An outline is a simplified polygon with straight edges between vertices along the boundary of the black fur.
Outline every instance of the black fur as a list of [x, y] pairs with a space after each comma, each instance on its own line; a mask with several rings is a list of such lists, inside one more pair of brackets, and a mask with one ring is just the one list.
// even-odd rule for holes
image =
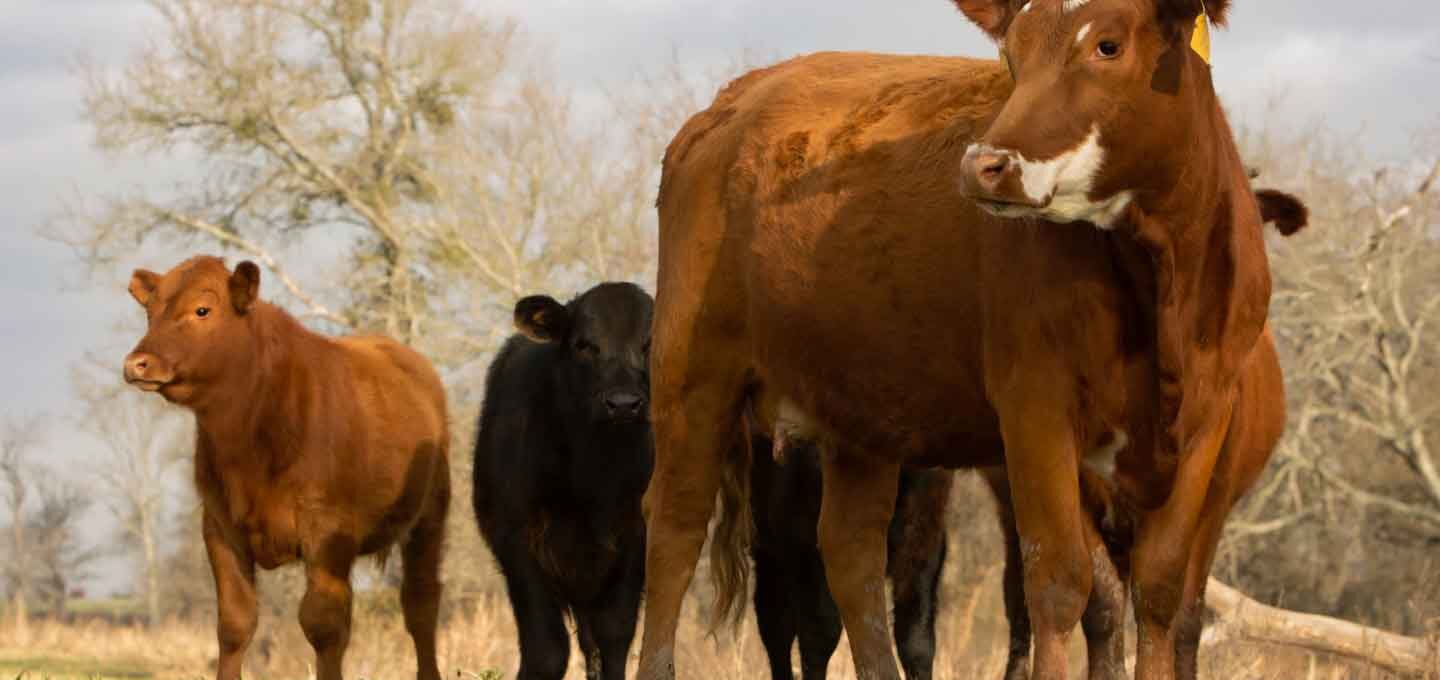
[[[646, 365], [653, 299], [633, 284], [606, 283], [593, 288], [564, 306], [548, 307], [543, 318], [545, 329], [559, 329], [562, 334], [543, 343], [518, 334], [507, 341], [489, 369], [475, 446], [473, 503], [482, 536], [496, 557], [505, 578], [520, 638], [520, 680], [553, 680], [563, 677], [570, 649], [564, 618], [568, 613], [575, 621], [589, 679], [623, 680], [627, 653], [633, 640], [644, 579], [644, 527], [640, 503], [653, 466], [653, 450], [647, 418], [648, 380]], [[532, 318], [537, 298], [532, 296], [516, 309], [517, 323]]]
[[[756, 531], [751, 550], [755, 565], [754, 603], [757, 623], [769, 660], [772, 680], [792, 680], [791, 649], [798, 637], [803, 680], [823, 680], [843, 629], [838, 609], [828, 589], [823, 563], [817, 545], [816, 529], [821, 505], [821, 474], [814, 447], [799, 444], [787, 450], [782, 465], [771, 456], [771, 439], [756, 436], [752, 442], [753, 454], [751, 507]], [[894, 596], [894, 636], [906, 677], [910, 680], [927, 680], [931, 677], [935, 650], [935, 619], [938, 606], [939, 585], [946, 549], [943, 519], [952, 473], [942, 469], [903, 469], [887, 543], [887, 572]]]

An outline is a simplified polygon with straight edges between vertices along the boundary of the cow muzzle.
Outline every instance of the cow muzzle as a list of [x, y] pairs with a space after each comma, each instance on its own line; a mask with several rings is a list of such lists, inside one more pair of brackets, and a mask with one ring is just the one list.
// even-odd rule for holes
[[156, 356], [148, 352], [136, 351], [129, 354], [125, 359], [123, 367], [123, 374], [126, 382], [144, 391], [151, 392], [157, 391], [173, 381], [174, 377], [173, 372]]
[[618, 388], [605, 391], [602, 398], [608, 417], [614, 421], [627, 422], [639, 421], [644, 419], [646, 414], [646, 399], [644, 394], [638, 390]]
[[962, 160], [961, 169], [961, 190], [964, 195], [992, 214], [1009, 217], [1028, 215], [1047, 207], [1052, 194], [1046, 194], [1037, 199], [1026, 190], [1023, 159], [1013, 151], [976, 143], [970, 146]]

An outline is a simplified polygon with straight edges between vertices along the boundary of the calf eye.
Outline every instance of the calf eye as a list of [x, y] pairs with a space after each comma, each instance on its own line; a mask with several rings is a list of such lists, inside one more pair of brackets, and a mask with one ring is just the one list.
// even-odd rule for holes
[[196, 315], [202, 318], [207, 317], [211, 309], [202, 306], [196, 309]]
[[1106, 40], [1098, 43], [1096, 50], [1097, 56], [1106, 59], [1114, 58], [1120, 54], [1120, 45], [1113, 41]]

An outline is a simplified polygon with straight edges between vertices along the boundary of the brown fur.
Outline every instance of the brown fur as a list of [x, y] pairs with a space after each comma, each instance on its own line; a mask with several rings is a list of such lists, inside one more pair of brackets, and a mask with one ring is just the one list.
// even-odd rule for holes
[[434, 638], [440, 591], [438, 568], [449, 495], [448, 432], [444, 391], [436, 372], [420, 354], [383, 337], [328, 338], [309, 331], [280, 308], [258, 299], [260, 269], [244, 261], [231, 274], [217, 257], [192, 257], [162, 276], [137, 269], [129, 289], [148, 314], [149, 330], [124, 362], [127, 381], [193, 411], [196, 421], [195, 480], [204, 509], [204, 534], [218, 592], [220, 654], [216, 680], [236, 680], [257, 619], [253, 568], [269, 569], [300, 560], [305, 565], [308, 586], [300, 610], [301, 625], [317, 653], [317, 675], [323, 680], [338, 680], [350, 625], [350, 570], [356, 558], [402, 545], [404, 564], [402, 599], [407, 627], [415, 641], [421, 680], [439, 680]]
[[[1188, 549], [1201, 523], [1201, 504], [1230, 419], [1240, 365], [1260, 336], [1270, 293], [1259, 213], [1204, 64], [1150, 14], [1117, 14], [1132, 25], [1129, 47], [1100, 103], [1056, 97], [1066, 73], [1046, 53], [1042, 34], [1007, 43], [1020, 85], [996, 61], [828, 52], [801, 57], [736, 80], [678, 133], [667, 152], [661, 180], [659, 274], [651, 366], [657, 466], [647, 496], [649, 583], [640, 678], [672, 676], [675, 626], [720, 481], [739, 463], [730, 444], [749, 403], [762, 430], [773, 431], [781, 403], [791, 403], [826, 446], [819, 540], [860, 678], [896, 678], [883, 594], [885, 536], [900, 463], [954, 466], [994, 465], [996, 451], [1005, 452], [1036, 639], [1037, 678], [1065, 678], [1064, 637], [1080, 618], [1096, 578], [1098, 538], [1081, 512], [1079, 460], [1120, 429], [1129, 434], [1110, 490], [1138, 512], [1131, 580], [1147, 640], [1140, 657], [1141, 678], [1169, 678]], [[991, 217], [959, 191], [966, 147], [980, 140], [1044, 159], [1074, 146], [1091, 119], [1111, 142], [1094, 193], [1135, 192], [1115, 229]], [[1136, 4], [1094, 0], [1079, 11], [1091, 19]], [[1046, 0], [1045, 21], [1072, 21]], [[1004, 26], [1014, 6], [996, 2]]]

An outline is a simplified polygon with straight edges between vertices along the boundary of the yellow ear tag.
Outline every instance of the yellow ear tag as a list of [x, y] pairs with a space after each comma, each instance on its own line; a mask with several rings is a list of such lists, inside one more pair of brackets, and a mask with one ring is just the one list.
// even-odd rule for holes
[[1203, 12], [1197, 16], [1195, 28], [1193, 32], [1191, 44], [1192, 49], [1209, 65], [1211, 61], [1211, 46], [1208, 15]]

